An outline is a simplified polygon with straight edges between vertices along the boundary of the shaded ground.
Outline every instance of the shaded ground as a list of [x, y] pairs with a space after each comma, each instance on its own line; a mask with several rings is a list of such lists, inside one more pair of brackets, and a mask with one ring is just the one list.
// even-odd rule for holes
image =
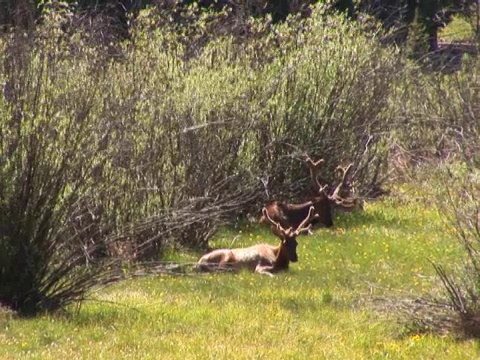
[[440, 70], [449, 73], [454, 72], [460, 70], [465, 55], [478, 55], [478, 45], [471, 43], [440, 43], [438, 49], [431, 57], [433, 61], [433, 65], [435, 70]]

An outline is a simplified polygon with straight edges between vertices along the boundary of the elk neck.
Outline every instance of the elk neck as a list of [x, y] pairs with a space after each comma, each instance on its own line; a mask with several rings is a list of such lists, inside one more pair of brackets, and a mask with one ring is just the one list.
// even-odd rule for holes
[[289, 262], [290, 262], [288, 254], [283, 244], [283, 240], [282, 239], [280, 244], [274, 248], [274, 252], [276, 256], [275, 261], [273, 265], [273, 269], [274, 271], [278, 271], [285, 270], [289, 268]]

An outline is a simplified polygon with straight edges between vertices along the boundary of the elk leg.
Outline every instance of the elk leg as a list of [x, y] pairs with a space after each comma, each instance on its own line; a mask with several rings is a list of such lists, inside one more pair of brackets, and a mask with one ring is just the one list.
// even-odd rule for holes
[[264, 265], [258, 264], [255, 269], [255, 272], [261, 274], [267, 275], [271, 277], [275, 276], [271, 273], [271, 271], [273, 268], [273, 266]]
[[229, 253], [224, 255], [220, 261], [218, 265], [219, 269], [224, 270], [230, 270], [230, 271], [235, 269], [235, 264], [236, 260], [234, 256], [233, 252], [230, 251]]

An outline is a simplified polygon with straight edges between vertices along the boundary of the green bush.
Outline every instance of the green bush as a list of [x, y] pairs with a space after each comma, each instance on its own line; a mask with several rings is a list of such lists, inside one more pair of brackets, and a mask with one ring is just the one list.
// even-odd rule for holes
[[[1, 264], [0, 281], [0, 301], [26, 315], [62, 308], [69, 303], [83, 298], [85, 290], [92, 286], [110, 281], [110, 277], [104, 269], [99, 267], [81, 267], [91, 251], [75, 231], [73, 224], [78, 218], [85, 215], [80, 207], [83, 199], [93, 196], [91, 170], [98, 159], [96, 146], [92, 139], [96, 135], [91, 123], [94, 100], [98, 95], [92, 76], [86, 76], [89, 71], [88, 64], [79, 57], [75, 59], [61, 59], [62, 54], [40, 40], [39, 44], [16, 35], [9, 38], [2, 53], [4, 93], [0, 101], [2, 120], [0, 136], [0, 229]], [[80, 231], [89, 231], [85, 226]]]

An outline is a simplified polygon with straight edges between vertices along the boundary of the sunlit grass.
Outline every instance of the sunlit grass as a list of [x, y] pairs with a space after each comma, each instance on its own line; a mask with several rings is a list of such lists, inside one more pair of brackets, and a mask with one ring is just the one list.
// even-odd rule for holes
[[[452, 338], [406, 332], [392, 317], [377, 313], [358, 300], [374, 295], [404, 294], [421, 296], [437, 289], [439, 285], [430, 261], [452, 264], [461, 256], [456, 241], [445, 228], [440, 216], [434, 208], [426, 207], [422, 201], [389, 200], [367, 204], [365, 212], [338, 215], [334, 229], [318, 228], [313, 236], [299, 238], [299, 262], [291, 265], [290, 272], [279, 274], [273, 278], [244, 272], [237, 274], [200, 274], [190, 273], [186, 276], [156, 276], [128, 281], [99, 292], [77, 312], [72, 308], [71, 316], [45, 316], [34, 319], [17, 319], [7, 314], [0, 314], [0, 359], [129, 359], [274, 359], [410, 359], [415, 358], [460, 359], [479, 357], [477, 345], [474, 341], [457, 341]], [[277, 239], [266, 229], [246, 224], [239, 228], [221, 230], [212, 245], [217, 246], [244, 246], [259, 242], [276, 243]], [[194, 262], [199, 254], [176, 255], [178, 261]]]
[[475, 34], [475, 30], [473, 24], [474, 19], [471, 20], [461, 16], [454, 16], [452, 21], [445, 28], [441, 28], [439, 32], [439, 40], [446, 42], [455, 42], [470, 41], [474, 38]]

